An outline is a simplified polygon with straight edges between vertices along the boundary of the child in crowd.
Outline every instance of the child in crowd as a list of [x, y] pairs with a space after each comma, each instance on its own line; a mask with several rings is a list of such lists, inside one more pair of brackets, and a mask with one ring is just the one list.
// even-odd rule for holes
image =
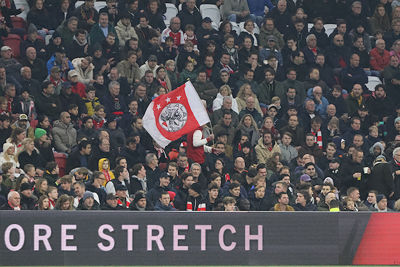
[[96, 105], [94, 109], [93, 121], [94, 127], [96, 130], [102, 128], [105, 122], [106, 122], [105, 117], [106, 116], [105, 109], [103, 105]]
[[87, 115], [89, 116], [93, 116], [94, 115], [94, 111], [96, 106], [100, 105], [100, 103], [99, 99], [96, 95], [96, 90], [94, 86], [88, 86], [86, 89], [86, 98], [83, 98], [87, 111]]
[[113, 179], [115, 179], [115, 177], [113, 173], [110, 169], [110, 163], [108, 159], [107, 158], [103, 158], [101, 159], [100, 159], [98, 164], [99, 170], [100, 171], [104, 174], [106, 179], [103, 185], [104, 187], [106, 184], [106, 183]]

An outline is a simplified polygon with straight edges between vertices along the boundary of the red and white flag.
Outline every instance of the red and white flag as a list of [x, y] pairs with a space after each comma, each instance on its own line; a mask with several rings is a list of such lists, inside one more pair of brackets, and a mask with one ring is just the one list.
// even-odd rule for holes
[[167, 94], [159, 96], [150, 103], [143, 118], [143, 126], [152, 137], [161, 147], [165, 148], [170, 142], [178, 139], [184, 135], [209, 122], [210, 122], [207, 112], [201, 100], [191, 82], [189, 81]]

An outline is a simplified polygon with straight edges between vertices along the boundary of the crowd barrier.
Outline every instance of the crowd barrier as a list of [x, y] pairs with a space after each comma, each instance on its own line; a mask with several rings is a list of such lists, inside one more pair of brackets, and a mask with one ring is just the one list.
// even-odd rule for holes
[[0, 265], [188, 265], [308, 265], [361, 264], [400, 264], [400, 214], [393, 213], [383, 214], [374, 213], [282, 212], [147, 212], [73, 211], [69, 212], [49, 211], [0, 211]]

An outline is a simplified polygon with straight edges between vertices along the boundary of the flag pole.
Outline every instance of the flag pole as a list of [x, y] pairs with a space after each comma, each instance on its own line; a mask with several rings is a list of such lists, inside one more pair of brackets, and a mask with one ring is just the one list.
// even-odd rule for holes
[[209, 124], [210, 122], [211, 133], [212, 135], [213, 133], [214, 137], [212, 141], [213, 145], [214, 148], [215, 144], [215, 138], [216, 138], [214, 134], [213, 130], [213, 126], [211, 122], [211, 119], [210, 121]]

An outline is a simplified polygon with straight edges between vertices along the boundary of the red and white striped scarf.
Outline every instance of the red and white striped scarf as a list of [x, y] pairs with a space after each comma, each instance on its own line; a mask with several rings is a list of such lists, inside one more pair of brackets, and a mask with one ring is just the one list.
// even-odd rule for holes
[[311, 133], [313, 134], [315, 138], [315, 142], [321, 150], [323, 148], [322, 135], [322, 133], [320, 129], [319, 129], [316, 134], [313, 130], [314, 129], [311, 129]]

